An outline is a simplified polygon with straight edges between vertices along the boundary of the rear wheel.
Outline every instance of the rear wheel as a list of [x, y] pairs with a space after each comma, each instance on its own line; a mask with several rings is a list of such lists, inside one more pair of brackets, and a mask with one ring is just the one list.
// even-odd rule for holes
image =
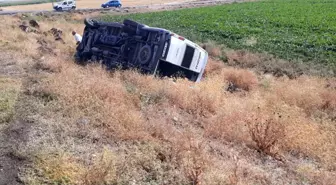
[[70, 9], [75, 10], [77, 8], [74, 6]]
[[58, 11], [62, 11], [62, 7], [60, 7], [56, 10]]
[[140, 49], [138, 57], [138, 61], [142, 64], [143, 64], [143, 65], [148, 63], [151, 58], [152, 52], [151, 47], [149, 45], [145, 45], [147, 46], [144, 46]]

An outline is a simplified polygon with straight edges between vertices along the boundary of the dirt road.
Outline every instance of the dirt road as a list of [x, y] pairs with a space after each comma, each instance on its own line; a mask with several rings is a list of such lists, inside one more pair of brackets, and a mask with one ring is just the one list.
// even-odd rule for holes
[[[159, 4], [172, 3], [176, 2], [176, 3], [192, 1], [193, 0], [139, 0], [121, 0], [123, 7], [128, 6], [135, 6], [146, 5]], [[1, 8], [5, 11], [28, 11], [47, 10], [52, 10], [52, 4], [50, 3], [46, 3], [42, 4], [28, 5], [14, 6]], [[106, 0], [94, 0], [96, 1], [88, 0], [76, 0], [77, 8], [81, 9], [92, 8], [100, 8], [102, 3], [104, 3], [108, 1]]]

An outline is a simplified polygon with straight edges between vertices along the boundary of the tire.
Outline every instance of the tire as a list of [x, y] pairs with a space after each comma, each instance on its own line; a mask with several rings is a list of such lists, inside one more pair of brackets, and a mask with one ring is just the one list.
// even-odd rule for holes
[[98, 26], [98, 22], [90, 18], [86, 18], [84, 21], [84, 24], [88, 27], [93, 28], [97, 28]]
[[150, 46], [148, 45], [144, 45], [146, 46], [143, 46], [140, 50], [138, 54], [138, 58], [137, 56], [139, 62], [144, 65], [145, 64], [147, 64], [151, 58], [152, 54], [152, 50]]
[[190, 79], [191, 81], [196, 82], [198, 78], [198, 74], [197, 73], [193, 73]]
[[62, 11], [62, 7], [60, 7], [56, 10], [58, 11]]
[[120, 8], [123, 6], [121, 5], [116, 6], [119, 8]]
[[70, 9], [75, 10], [77, 8], [74, 6]]

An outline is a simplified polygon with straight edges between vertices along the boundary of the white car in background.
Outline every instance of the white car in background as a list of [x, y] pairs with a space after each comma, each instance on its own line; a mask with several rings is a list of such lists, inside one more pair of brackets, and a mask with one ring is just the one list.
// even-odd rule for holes
[[74, 0], [65, 0], [63, 1], [54, 3], [54, 2], [52, 3], [53, 7], [54, 10], [59, 11], [64, 11], [75, 10], [76, 8], [76, 1]]

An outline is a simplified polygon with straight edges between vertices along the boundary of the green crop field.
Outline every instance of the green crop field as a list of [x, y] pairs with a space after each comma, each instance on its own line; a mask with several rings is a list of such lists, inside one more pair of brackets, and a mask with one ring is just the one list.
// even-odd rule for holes
[[336, 0], [264, 0], [266, 1], [239, 3], [209, 7], [160, 12], [117, 16], [106, 15], [100, 18], [105, 21], [120, 21], [125, 18], [129, 18], [151, 26], [160, 27], [168, 29], [186, 37], [199, 41], [213, 40], [219, 44], [223, 44], [234, 49], [247, 49], [256, 52], [266, 52], [287, 60], [296, 60], [311, 61], [336, 66]]

